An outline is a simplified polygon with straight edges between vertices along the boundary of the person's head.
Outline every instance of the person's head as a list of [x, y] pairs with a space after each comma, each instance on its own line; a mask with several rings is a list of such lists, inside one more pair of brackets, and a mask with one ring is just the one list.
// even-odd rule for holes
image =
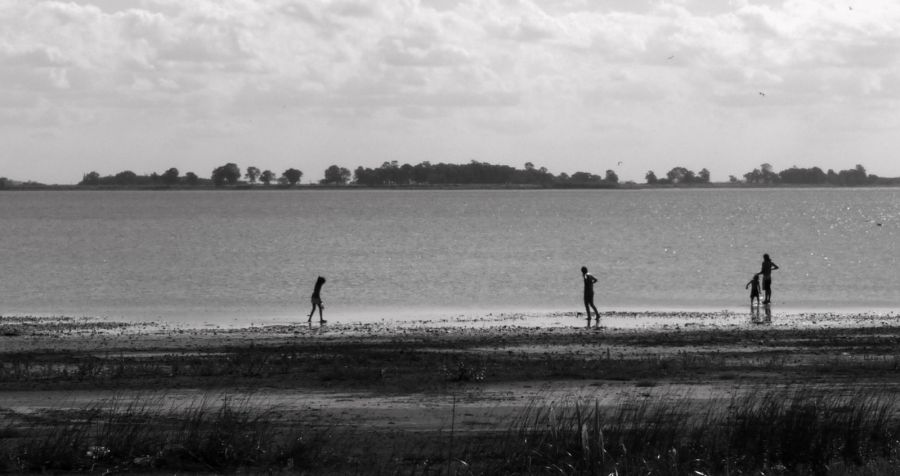
[[582, 266], [581, 269], [582, 274], [586, 274], [588, 271], [588, 269], [584, 266]]
[[752, 281], [759, 281], [759, 274], [757, 273], [758, 274], [754, 274], [752, 278]]
[[768, 254], [764, 254], [763, 256], [763, 260], [766, 262], [770, 261], [770, 258]]
[[323, 285], [326, 281], [326, 279], [324, 277], [320, 276], [317, 279], [317, 284], [322, 283]]

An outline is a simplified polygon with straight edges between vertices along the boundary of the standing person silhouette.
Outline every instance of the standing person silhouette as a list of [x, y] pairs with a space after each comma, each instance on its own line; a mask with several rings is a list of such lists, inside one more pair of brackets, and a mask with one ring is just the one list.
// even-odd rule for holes
[[591, 314], [591, 308], [593, 308], [597, 325], [599, 325], [599, 313], [593, 301], [594, 295], [593, 284], [599, 281], [588, 272], [587, 268], [583, 266], [581, 269], [584, 285], [584, 301], [587, 317], [587, 322], [590, 326]]
[[763, 277], [763, 290], [765, 295], [763, 304], [769, 304], [771, 301], [771, 296], [772, 292], [771, 287], [771, 272], [780, 268], [773, 262], [772, 262], [768, 254], [764, 254], [760, 273]]
[[325, 284], [326, 280], [323, 276], [319, 276], [316, 281], [314, 288], [314, 291], [311, 297], [312, 307], [311, 311], [308, 317], [308, 322], [311, 322], [312, 317], [315, 312], [317, 306], [318, 307], [320, 320], [320, 324], [323, 324], [327, 322], [323, 319], [323, 313], [324, 305], [320, 295], [321, 288]]
[[756, 307], [759, 308], [760, 304], [760, 290], [759, 273], [756, 273], [751, 279], [745, 286], [745, 289], [750, 289], [750, 303], [751, 309], [753, 308], [753, 304], [754, 298], [756, 301]]

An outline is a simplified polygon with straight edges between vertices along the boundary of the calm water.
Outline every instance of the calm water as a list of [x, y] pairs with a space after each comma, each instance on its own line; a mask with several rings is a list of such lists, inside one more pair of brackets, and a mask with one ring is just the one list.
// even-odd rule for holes
[[533, 310], [572, 311], [581, 309], [580, 266], [585, 265], [599, 278], [597, 300], [600, 309], [744, 309], [749, 297], [744, 285], [758, 268], [765, 251], [782, 268], [774, 273], [775, 302], [782, 310], [811, 308], [879, 310], [900, 308], [900, 189], [781, 189], [767, 190], [516, 191], [370, 191], [186, 192], [0, 192], [0, 314], [40, 314], [146, 319], [260, 322], [292, 318], [308, 310], [309, 293], [318, 274], [329, 278], [323, 290], [327, 316], [335, 319], [437, 313]]

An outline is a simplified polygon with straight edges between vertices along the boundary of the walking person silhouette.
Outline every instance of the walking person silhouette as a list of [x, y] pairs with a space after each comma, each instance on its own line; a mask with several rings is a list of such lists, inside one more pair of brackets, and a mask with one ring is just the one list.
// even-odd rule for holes
[[764, 254], [760, 273], [763, 277], [763, 289], [765, 296], [762, 304], [770, 304], [772, 291], [771, 288], [771, 272], [780, 268], [773, 262], [772, 262], [768, 254]]
[[322, 286], [325, 284], [326, 280], [323, 276], [319, 276], [316, 281], [313, 293], [311, 297], [312, 308], [308, 318], [308, 323], [311, 322], [312, 317], [317, 307], [318, 307], [320, 320], [320, 324], [323, 324], [327, 322], [323, 319], [323, 314], [324, 304], [320, 294]]
[[593, 284], [599, 281], [588, 272], [587, 268], [583, 266], [581, 269], [584, 285], [584, 302], [586, 310], [588, 326], [590, 325], [591, 315], [591, 308], [593, 308], [597, 325], [599, 325], [599, 313], [593, 301], [594, 295]]

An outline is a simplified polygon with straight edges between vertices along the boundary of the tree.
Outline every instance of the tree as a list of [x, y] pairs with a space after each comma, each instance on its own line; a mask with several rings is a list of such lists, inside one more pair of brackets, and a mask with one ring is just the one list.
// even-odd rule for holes
[[179, 173], [178, 169], [173, 167], [164, 172], [161, 176], [161, 180], [167, 185], [173, 185], [177, 183], [179, 177]]
[[256, 166], [251, 166], [247, 168], [245, 176], [251, 184], [256, 182], [257, 178], [259, 177], [261, 172]]
[[185, 180], [188, 185], [192, 185], [192, 186], [200, 184], [199, 183], [199, 177], [193, 172], [187, 172], [185, 175]]
[[117, 173], [114, 178], [114, 180], [117, 185], [132, 185], [136, 184], [137, 180], [137, 176], [133, 171], [128, 170]]
[[746, 183], [758, 183], [762, 180], [763, 174], [761, 170], [757, 168], [750, 172], [744, 174], [744, 176]]
[[354, 173], [354, 180], [357, 184], [364, 185], [374, 185], [374, 178], [373, 180], [374, 171], [370, 168], [366, 168], [362, 166], [358, 166]]
[[281, 175], [289, 184], [294, 185], [299, 182], [303, 174], [302, 172], [298, 170], [293, 168], [289, 168]]
[[645, 174], [646, 183], [652, 185], [657, 183], [658, 181], [657, 177], [653, 171], [651, 170], [652, 171], [648, 171], [646, 175]]
[[571, 178], [571, 182], [577, 184], [597, 183], [600, 181], [600, 177], [590, 173], [586, 172], [579, 171], [572, 174]]
[[616, 184], [619, 180], [617, 174], [612, 170], [606, 170], [604, 180], [607, 182]]
[[267, 169], [260, 174], [260, 180], [266, 185], [270, 185], [271, 181], [275, 179], [275, 175], [272, 171]]
[[821, 184], [827, 181], [827, 174], [818, 167], [808, 168], [799, 168], [795, 166], [777, 173], [781, 182], [793, 184]]
[[227, 163], [226, 165], [218, 167], [212, 171], [212, 180], [216, 186], [222, 186], [227, 182], [228, 184], [233, 185], [237, 183], [241, 176], [240, 170], [236, 164], [232, 163]]
[[709, 183], [710, 181], [710, 173], [708, 169], [704, 168], [699, 172], [698, 176], [699, 182], [704, 183]]
[[858, 164], [854, 169], [842, 170], [838, 173], [838, 184], [847, 186], [862, 185], [866, 183], [868, 178], [865, 168], [861, 165]]
[[[323, 184], [329, 184], [344, 185], [350, 180], [351, 172], [347, 169], [336, 165], [332, 165], [326, 169], [324, 173], [324, 179], [320, 182]], [[407, 164], [400, 169], [403, 169], [409, 164]]]
[[[667, 178], [670, 183], [685, 183], [688, 181], [686, 179], [690, 171], [684, 167], [679, 166], [671, 169], [667, 174]], [[692, 178], [693, 174], [691, 171], [690, 175]]]
[[83, 180], [78, 185], [90, 185], [94, 186], [100, 184], [100, 176], [98, 172], [93, 171], [83, 176]]
[[773, 166], [767, 163], [763, 163], [760, 167], [761, 171], [761, 180], [765, 183], [774, 183], [779, 181], [779, 176], [773, 170]]

